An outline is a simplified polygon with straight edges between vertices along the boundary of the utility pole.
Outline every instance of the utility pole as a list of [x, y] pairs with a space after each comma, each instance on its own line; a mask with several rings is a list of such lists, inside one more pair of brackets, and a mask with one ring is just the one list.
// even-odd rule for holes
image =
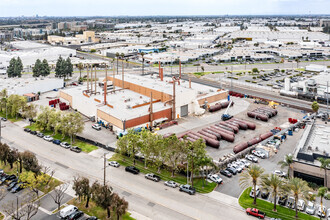
[[329, 102], [328, 99], [329, 101], [329, 97], [328, 84], [328, 80], [327, 83], [327, 113], [329, 113], [329, 111], [328, 106]]
[[104, 153], [104, 187], [106, 184], [106, 153]]
[[0, 117], [0, 143], [3, 143], [1, 142], [2, 140], [2, 135], [1, 137], [2, 133], [1, 135], [2, 126], [1, 123], [2, 119]]

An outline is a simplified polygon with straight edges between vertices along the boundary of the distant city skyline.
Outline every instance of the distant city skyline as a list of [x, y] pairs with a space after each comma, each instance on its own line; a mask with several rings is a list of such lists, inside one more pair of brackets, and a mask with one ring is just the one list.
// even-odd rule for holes
[[124, 0], [120, 1], [108, 0], [55, 0], [0, 0], [0, 17], [36, 16], [34, 15], [45, 16], [140, 16], [169, 15], [296, 15], [303, 14], [307, 15], [320, 14], [330, 14], [330, 0], [203, 0], [161, 0], [157, 1], [149, 0]]

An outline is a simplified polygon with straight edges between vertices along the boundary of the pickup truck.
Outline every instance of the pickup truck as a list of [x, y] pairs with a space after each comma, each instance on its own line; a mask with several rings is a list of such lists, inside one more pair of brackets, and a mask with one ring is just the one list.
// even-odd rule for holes
[[264, 219], [266, 215], [264, 212], [262, 212], [255, 208], [247, 208], [246, 211], [247, 215], [251, 215], [257, 217], [261, 219]]

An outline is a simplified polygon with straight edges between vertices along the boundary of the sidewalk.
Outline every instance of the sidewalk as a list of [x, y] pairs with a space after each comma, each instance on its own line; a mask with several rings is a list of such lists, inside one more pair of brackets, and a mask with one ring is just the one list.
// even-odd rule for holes
[[241, 208], [241, 207], [238, 202], [238, 199], [234, 197], [230, 196], [220, 192], [214, 191], [213, 191], [210, 193], [204, 195], [210, 198], [214, 199], [222, 203], [224, 203], [228, 205], [233, 206], [237, 208]]

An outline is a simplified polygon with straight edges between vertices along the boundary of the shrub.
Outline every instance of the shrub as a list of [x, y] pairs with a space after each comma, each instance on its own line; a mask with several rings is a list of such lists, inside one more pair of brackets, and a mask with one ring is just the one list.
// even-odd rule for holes
[[252, 81], [252, 83], [257, 83], [257, 81]]
[[91, 53], [95, 53], [96, 51], [96, 49], [91, 49], [90, 51]]
[[283, 69], [280, 71], [283, 73], [286, 71]]
[[254, 77], [251, 78], [256, 79], [255, 75]]
[[244, 80], [247, 82], [252, 82], [249, 80]]
[[252, 72], [257, 73], [260, 71], [256, 68], [254, 68], [253, 67]]

